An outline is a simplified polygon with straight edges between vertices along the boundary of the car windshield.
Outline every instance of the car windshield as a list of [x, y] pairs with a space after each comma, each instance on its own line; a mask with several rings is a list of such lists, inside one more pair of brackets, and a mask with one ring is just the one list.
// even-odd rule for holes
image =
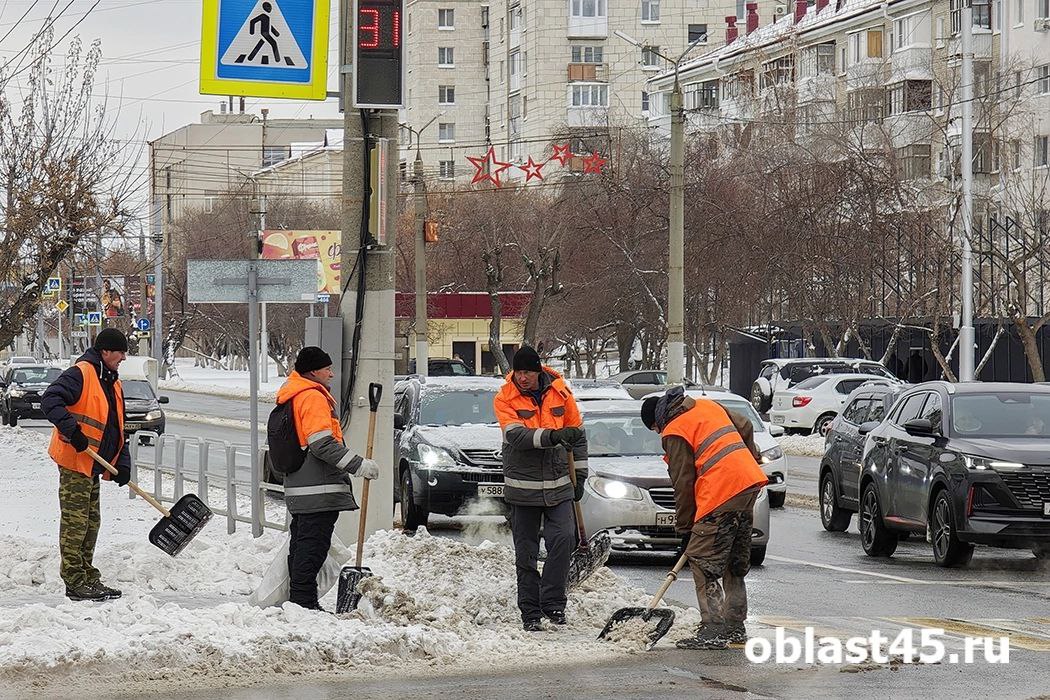
[[756, 433], [766, 432], [766, 428], [765, 424], [755, 410], [752, 404], [743, 399], [716, 399], [716, 402], [727, 409], [744, 416], [750, 420]]
[[827, 381], [830, 378], [826, 376], [814, 376], [798, 383], [794, 388], [800, 390], [805, 390], [814, 388], [819, 386]]
[[122, 380], [121, 384], [124, 395], [126, 399], [141, 400], [151, 400], [155, 399], [155, 395], [149, 382], [142, 380]]
[[956, 395], [952, 400], [952, 431], [956, 436], [990, 438], [1050, 437], [1050, 394], [1019, 392]]
[[475, 424], [492, 424], [497, 422], [493, 404], [496, 394], [495, 390], [438, 390], [424, 393], [421, 399], [419, 423], [425, 425], [438, 425], [445, 426]]
[[660, 435], [646, 428], [639, 415], [633, 414], [614, 414], [585, 416], [584, 424], [587, 438], [589, 456], [607, 456], [664, 455]]
[[16, 384], [49, 384], [56, 380], [61, 374], [61, 370], [57, 368], [32, 367], [15, 370], [12, 374], [11, 383]]

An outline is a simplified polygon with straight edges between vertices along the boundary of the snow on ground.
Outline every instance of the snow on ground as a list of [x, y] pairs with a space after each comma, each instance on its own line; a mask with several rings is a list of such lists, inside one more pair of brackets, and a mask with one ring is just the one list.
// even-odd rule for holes
[[[69, 602], [59, 577], [57, 467], [46, 457], [46, 436], [21, 429], [1, 428], [0, 462], [18, 466], [0, 486], [0, 687], [18, 688], [19, 694], [82, 695], [119, 687], [122, 691], [260, 684], [281, 675], [332, 671], [347, 677], [505, 669], [509, 659], [515, 665], [563, 663], [608, 658], [638, 650], [637, 642], [597, 642], [595, 637], [615, 608], [646, 604], [649, 597], [605, 568], [570, 596], [569, 626], [537, 634], [522, 632], [515, 600], [513, 552], [505, 545], [489, 541], [473, 544], [421, 532], [410, 538], [396, 531], [376, 532], [365, 545], [365, 563], [374, 573], [358, 611], [344, 617], [309, 611], [290, 605], [262, 610], [246, 603], [286, 535], [272, 530], [253, 540], [246, 525], [230, 536], [218, 515], [176, 559], [148, 545], [146, 534], [160, 516], [140, 499], [132, 500], [112, 483], [102, 483], [102, 527], [95, 559], [105, 581], [124, 590], [124, 598], [103, 603]], [[678, 610], [678, 628], [667, 639], [683, 636], [700, 620], [696, 609]], [[323, 606], [334, 608], [335, 590], [322, 599]]]
[[825, 450], [825, 437], [818, 435], [785, 435], [777, 438], [784, 452], [791, 455], [814, 457], [823, 457]]
[[[249, 372], [245, 370], [226, 370], [213, 368], [195, 367], [193, 358], [176, 358], [177, 377], [161, 380], [160, 388], [235, 398], [246, 398], [250, 396], [249, 381]], [[285, 381], [285, 377], [278, 377], [276, 365], [271, 362], [269, 369], [269, 382], [259, 382], [259, 399], [270, 403], [275, 400], [276, 393]]]

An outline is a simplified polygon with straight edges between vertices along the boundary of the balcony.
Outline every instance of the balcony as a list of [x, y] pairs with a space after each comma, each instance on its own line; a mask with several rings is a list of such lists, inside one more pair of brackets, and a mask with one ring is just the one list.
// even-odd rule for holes
[[823, 102], [834, 101], [836, 96], [836, 81], [834, 76], [829, 74], [799, 78], [796, 83], [798, 105], [816, 102]]
[[915, 44], [895, 51], [891, 57], [892, 71], [896, 74], [910, 73], [918, 71], [931, 72], [934, 64], [933, 54], [931, 46], [927, 44]]
[[927, 112], [915, 111], [885, 116], [883, 123], [883, 128], [895, 148], [901, 148], [910, 144], [919, 143], [928, 143], [934, 135], [934, 124]]
[[592, 82], [607, 82], [608, 70], [607, 64], [601, 63], [568, 63], [567, 67], [568, 81], [573, 82], [577, 81]]
[[572, 39], [604, 39], [608, 37], [608, 16], [592, 17], [574, 16], [570, 15], [568, 22], [567, 38]]
[[600, 127], [608, 125], [608, 108], [604, 107], [582, 107], [570, 106], [567, 110], [566, 120], [567, 126], [572, 128], [581, 127]]
[[883, 76], [886, 72], [886, 61], [881, 58], [867, 58], [846, 68], [846, 90], [853, 90], [883, 85]]
[[[974, 26], [973, 31], [973, 51], [975, 60], [991, 60], [992, 56], [992, 34], [991, 30], [981, 27]], [[948, 42], [948, 55], [951, 63], [961, 61], [961, 35], [953, 35]]]

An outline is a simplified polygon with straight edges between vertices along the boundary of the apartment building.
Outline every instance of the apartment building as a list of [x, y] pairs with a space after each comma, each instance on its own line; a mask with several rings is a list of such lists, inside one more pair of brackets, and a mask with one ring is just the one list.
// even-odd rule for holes
[[[417, 143], [427, 179], [468, 180], [476, 172], [466, 157], [482, 155], [492, 145], [499, 160], [521, 164], [531, 155], [537, 162], [548, 156], [554, 138], [570, 140], [576, 154], [596, 150], [608, 155], [609, 139], [617, 127], [645, 125], [651, 107], [645, 81], [668, 67], [659, 55], [676, 56], [698, 38], [698, 49], [725, 41], [724, 16], [745, 11], [738, 0], [486, 0], [409, 0], [408, 9], [409, 84], [403, 143], [407, 146], [410, 130], [423, 131]], [[405, 173], [411, 169], [416, 149], [402, 149]], [[645, 50], [616, 35], [616, 30], [649, 47]], [[759, 5], [772, 13], [775, 2], [764, 0]], [[506, 175], [522, 177], [524, 172], [512, 168]]]

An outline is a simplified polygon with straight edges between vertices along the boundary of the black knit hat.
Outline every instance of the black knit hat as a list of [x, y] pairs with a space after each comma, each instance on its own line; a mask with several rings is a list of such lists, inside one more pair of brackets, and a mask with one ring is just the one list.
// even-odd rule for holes
[[512, 366], [513, 370], [521, 370], [538, 372], [542, 371], [542, 367], [540, 358], [536, 350], [529, 346], [523, 344], [516, 352], [513, 357], [513, 362]]
[[648, 429], [652, 430], [656, 422], [656, 413], [657, 405], [660, 397], [652, 396], [643, 401], [640, 412], [642, 421]]
[[301, 374], [332, 366], [333, 362], [331, 358], [325, 351], [318, 347], [314, 346], [306, 346], [299, 352], [295, 362], [295, 371]]
[[129, 348], [126, 336], [120, 331], [114, 328], [105, 328], [98, 333], [93, 344], [94, 349], [101, 351], [104, 350], [127, 352]]

